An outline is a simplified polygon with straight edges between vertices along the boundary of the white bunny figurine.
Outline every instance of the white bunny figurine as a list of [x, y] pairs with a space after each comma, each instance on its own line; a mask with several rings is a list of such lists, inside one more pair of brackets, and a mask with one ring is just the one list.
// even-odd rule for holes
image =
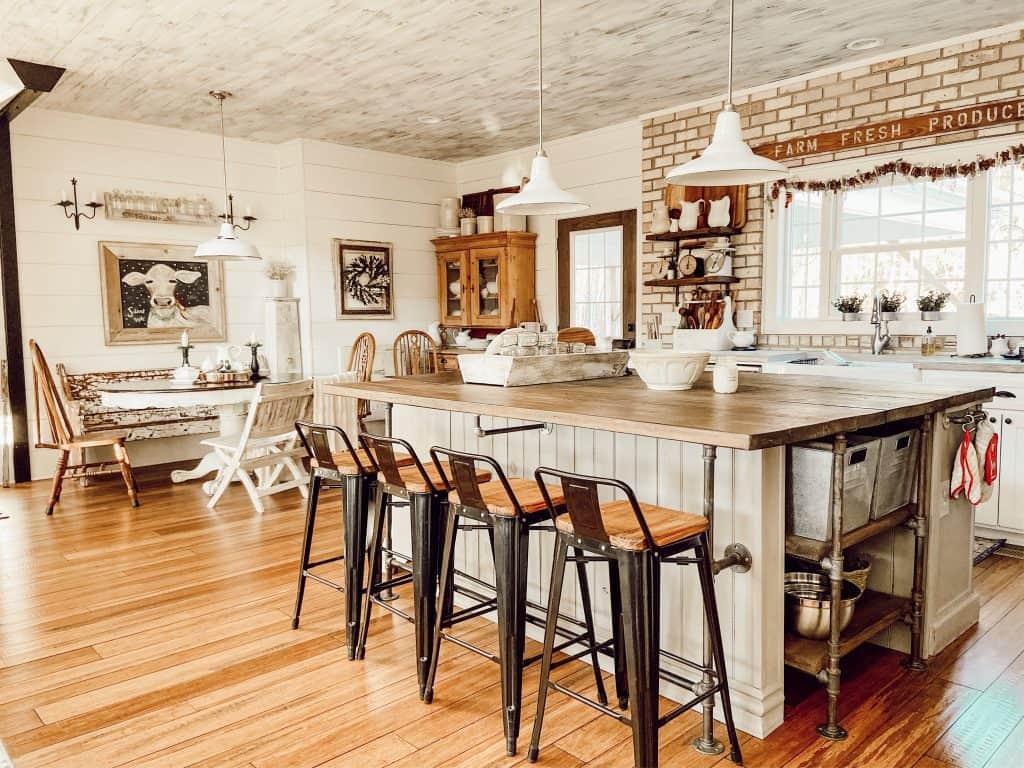
[[719, 227], [727, 227], [731, 224], [730, 209], [730, 196], [726, 195], [722, 199], [710, 201], [710, 211], [708, 215], [708, 226], [716, 228]]

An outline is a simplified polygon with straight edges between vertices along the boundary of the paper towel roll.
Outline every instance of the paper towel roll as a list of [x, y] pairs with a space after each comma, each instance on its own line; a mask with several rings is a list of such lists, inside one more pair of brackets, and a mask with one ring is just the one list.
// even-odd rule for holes
[[957, 307], [957, 356], [986, 354], [988, 350], [987, 338], [985, 332], [985, 320], [984, 303], [960, 303]]

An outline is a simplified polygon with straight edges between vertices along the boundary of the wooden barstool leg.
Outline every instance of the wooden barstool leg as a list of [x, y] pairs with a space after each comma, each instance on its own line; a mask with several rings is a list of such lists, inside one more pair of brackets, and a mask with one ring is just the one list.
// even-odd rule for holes
[[381, 549], [386, 516], [385, 511], [389, 495], [379, 488], [378, 489], [373, 531], [369, 553], [367, 585], [364, 600], [361, 622], [359, 628], [355, 657], [360, 660], [365, 659], [365, 648], [372, 610], [372, 597], [381, 579], [381, 566], [382, 556]]
[[369, 506], [369, 491], [374, 479], [364, 475], [342, 475], [343, 505], [342, 511], [344, 531], [345, 594], [347, 655], [349, 660], [355, 659], [361, 620], [361, 606], [363, 582], [365, 574], [367, 521]]
[[537, 710], [528, 755], [529, 763], [535, 763], [539, 756], [539, 748], [550, 675], [556, 632], [557, 619], [560, 609], [560, 604], [568, 546], [564, 538], [557, 535], [549, 589], [549, 595], [545, 629], [545, 633], [537, 701]]
[[65, 450], [60, 450], [54, 472], [52, 483], [51, 492], [46, 510], [48, 516], [53, 514], [54, 506], [60, 499], [64, 477], [67, 468], [69, 457], [69, 451]]
[[454, 561], [456, 540], [458, 525], [458, 514], [449, 506], [446, 522], [444, 541], [441, 551], [441, 561], [440, 580], [437, 599], [438, 605], [433, 633], [429, 667], [424, 691], [423, 700], [428, 704], [432, 703], [434, 685], [439, 656], [443, 626], [452, 609], [451, 597], [453, 593], [454, 579]]
[[618, 553], [620, 581], [623, 593], [624, 630], [635, 765], [645, 768], [658, 768], [660, 616], [659, 565], [650, 550]]
[[307, 570], [310, 562], [310, 555], [318, 500], [321, 484], [320, 476], [313, 474], [310, 480], [310, 486], [307, 504], [307, 512], [304, 533], [295, 605], [292, 620], [292, 629], [297, 629], [299, 625], [301, 609], [303, 601]]
[[628, 710], [629, 692], [624, 647], [621, 590], [617, 562], [613, 560], [608, 562], [613, 644], [616, 693], [620, 710], [624, 711]]
[[[594, 629], [593, 614], [586, 563], [578, 561], [575, 563], [580, 587], [580, 596], [583, 608], [584, 618], [590, 649], [591, 662], [595, 677], [598, 701], [603, 705], [607, 705], [607, 696], [598, 656], [596, 637]], [[574, 557], [579, 558], [583, 557], [583, 552], [578, 547], [574, 547]]]
[[706, 621], [710, 632], [711, 649], [718, 678], [718, 685], [730, 746], [730, 758], [736, 765], [742, 765], [742, 754], [733, 718], [719, 617], [714, 589], [714, 581], [711, 564], [711, 557], [706, 534], [701, 534], [696, 552]]
[[523, 661], [525, 642], [526, 604], [528, 564], [528, 530], [519, 517], [494, 516], [492, 526], [494, 533], [493, 546], [496, 583], [496, 600], [502, 691], [502, 705], [507, 755], [511, 756], [516, 754], [521, 717]]

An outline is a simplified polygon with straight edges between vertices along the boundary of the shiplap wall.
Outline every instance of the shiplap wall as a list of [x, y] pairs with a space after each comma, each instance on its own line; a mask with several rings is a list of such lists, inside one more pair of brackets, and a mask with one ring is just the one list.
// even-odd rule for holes
[[[551, 159], [555, 177], [563, 188], [573, 191], [592, 207], [581, 215], [632, 209], [641, 209], [641, 181], [642, 129], [639, 120], [613, 126], [546, 143], [545, 147]], [[536, 148], [532, 147], [461, 163], [456, 167], [459, 195], [517, 184], [528, 174]], [[557, 217], [529, 217], [529, 229], [537, 233], [537, 296], [544, 321], [553, 325], [557, 323]], [[638, 222], [638, 238], [641, 229]]]
[[[177, 365], [179, 352], [170, 344], [105, 346], [100, 283], [98, 241], [197, 244], [215, 234], [215, 227], [170, 225], [106, 220], [102, 212], [78, 231], [55, 204], [63, 187], [70, 194], [70, 177], [77, 176], [80, 202], [114, 189], [139, 189], [147, 193], [172, 195], [201, 193], [217, 203], [222, 197], [220, 140], [218, 136], [32, 108], [11, 125], [23, 327], [26, 353], [28, 338], [37, 339], [52, 365], [62, 361], [73, 371], [111, 370]], [[281, 209], [277, 184], [278, 166], [276, 147], [249, 141], [228, 140], [229, 179], [239, 207], [250, 206], [259, 220], [247, 236], [267, 258], [279, 257]], [[224, 269], [229, 342], [242, 343], [253, 331], [262, 336], [265, 281], [259, 264], [227, 263]], [[199, 455], [195, 438], [172, 438], [132, 444], [133, 459], [141, 464]], [[32, 451], [33, 477], [44, 477], [52, 474], [54, 451]], [[213, 345], [206, 344], [193, 351], [196, 362], [213, 352]]]

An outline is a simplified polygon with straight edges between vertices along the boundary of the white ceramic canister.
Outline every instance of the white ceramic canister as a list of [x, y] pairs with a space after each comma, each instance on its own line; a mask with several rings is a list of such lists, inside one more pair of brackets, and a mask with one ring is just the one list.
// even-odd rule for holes
[[455, 229], [459, 227], [460, 198], [454, 197], [445, 197], [440, 202], [440, 227], [446, 229]]
[[487, 234], [494, 231], [494, 217], [490, 216], [477, 216], [477, 228], [476, 230], [477, 234]]
[[739, 369], [734, 359], [720, 359], [716, 361], [713, 371], [713, 388], [716, 393], [725, 394], [730, 394], [734, 393], [738, 390], [739, 376]]

